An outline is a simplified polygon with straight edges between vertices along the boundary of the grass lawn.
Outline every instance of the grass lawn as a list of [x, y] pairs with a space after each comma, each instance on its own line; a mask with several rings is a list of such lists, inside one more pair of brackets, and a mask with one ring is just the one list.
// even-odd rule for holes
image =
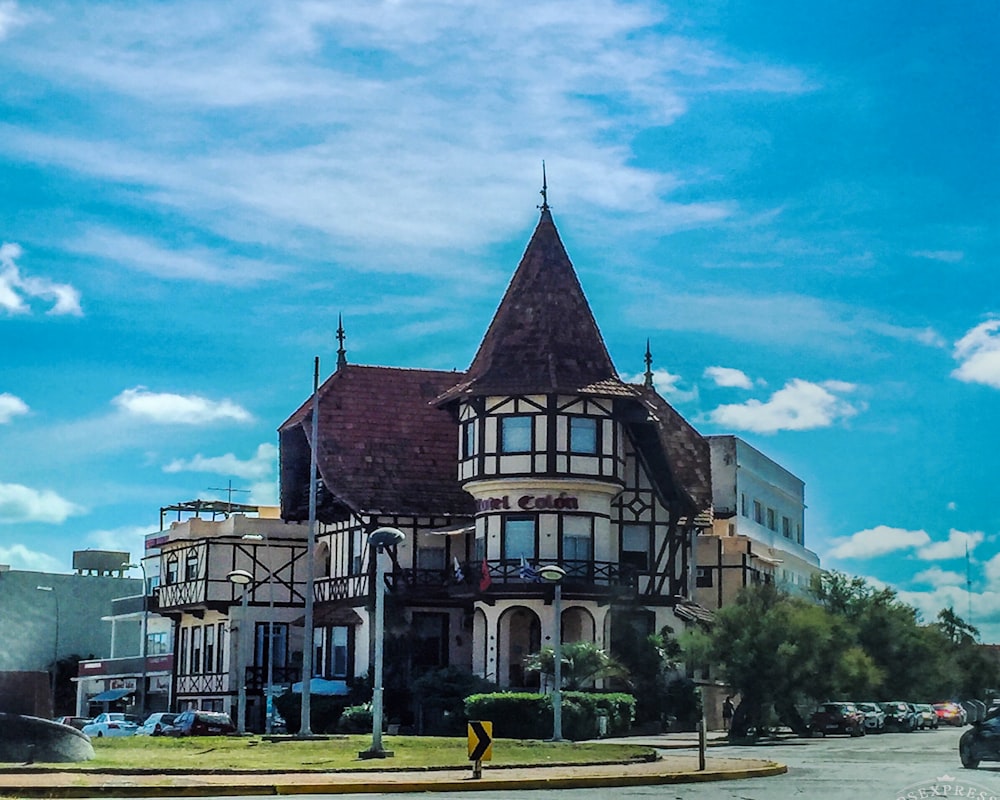
[[[394, 752], [393, 759], [358, 759], [359, 751], [369, 749], [371, 735], [350, 735], [318, 741], [266, 740], [258, 736], [169, 738], [163, 737], [96, 738], [91, 740], [97, 757], [90, 761], [59, 765], [61, 769], [86, 771], [90, 770], [185, 771], [236, 770], [289, 772], [294, 771], [377, 770], [406, 768], [469, 767], [466, 738], [411, 736], [383, 736], [383, 748]], [[557, 763], [589, 763], [651, 758], [655, 751], [645, 746], [596, 743], [550, 742], [535, 740], [501, 740], [493, 741], [492, 765], [535, 765]]]

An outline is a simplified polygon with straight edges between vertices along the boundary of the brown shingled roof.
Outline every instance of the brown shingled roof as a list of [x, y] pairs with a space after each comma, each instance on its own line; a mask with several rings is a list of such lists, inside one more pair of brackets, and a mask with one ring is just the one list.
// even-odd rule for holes
[[[330, 376], [319, 389], [319, 439], [318, 468], [327, 502], [358, 513], [468, 515], [474, 510], [471, 497], [460, 488], [457, 477], [458, 430], [452, 416], [429, 403], [454, 383], [461, 373], [425, 370], [362, 366], [346, 364]], [[282, 514], [287, 520], [303, 517], [303, 483], [307, 484], [313, 406], [310, 398], [278, 429], [281, 437]]]
[[586, 387], [617, 395], [623, 385], [618, 376], [574, 270], [547, 207], [541, 217], [515, 273], [463, 381], [439, 399], [443, 403], [464, 395], [551, 393], [581, 393]]

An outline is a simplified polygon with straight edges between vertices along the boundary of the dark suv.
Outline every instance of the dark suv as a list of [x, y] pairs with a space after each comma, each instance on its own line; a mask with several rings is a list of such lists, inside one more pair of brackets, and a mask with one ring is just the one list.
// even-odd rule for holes
[[828, 702], [821, 705], [812, 715], [810, 722], [810, 730], [813, 735], [842, 734], [847, 734], [851, 736], [865, 736], [865, 715], [853, 703], [843, 702]]
[[177, 716], [172, 725], [165, 727], [162, 731], [163, 735], [170, 736], [190, 736], [227, 735], [235, 733], [236, 729], [228, 715], [223, 713], [195, 710], [189, 710], [181, 713]]

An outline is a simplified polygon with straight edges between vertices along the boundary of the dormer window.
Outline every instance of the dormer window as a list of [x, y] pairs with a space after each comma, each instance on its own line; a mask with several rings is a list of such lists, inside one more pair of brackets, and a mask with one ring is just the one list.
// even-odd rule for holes
[[580, 454], [597, 454], [597, 420], [592, 417], [573, 416], [569, 418], [570, 452]]
[[500, 420], [501, 453], [525, 453], [531, 451], [532, 437], [532, 416], [519, 415], [517, 416], [504, 416]]

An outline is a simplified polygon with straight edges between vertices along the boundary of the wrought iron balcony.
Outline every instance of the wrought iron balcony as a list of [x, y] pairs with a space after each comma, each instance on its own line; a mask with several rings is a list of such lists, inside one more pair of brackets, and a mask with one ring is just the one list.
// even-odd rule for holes
[[[246, 666], [245, 678], [247, 691], [263, 693], [267, 685], [267, 666]], [[272, 686], [296, 683], [301, 679], [301, 667], [281, 666], [275, 665], [272, 670]]]

